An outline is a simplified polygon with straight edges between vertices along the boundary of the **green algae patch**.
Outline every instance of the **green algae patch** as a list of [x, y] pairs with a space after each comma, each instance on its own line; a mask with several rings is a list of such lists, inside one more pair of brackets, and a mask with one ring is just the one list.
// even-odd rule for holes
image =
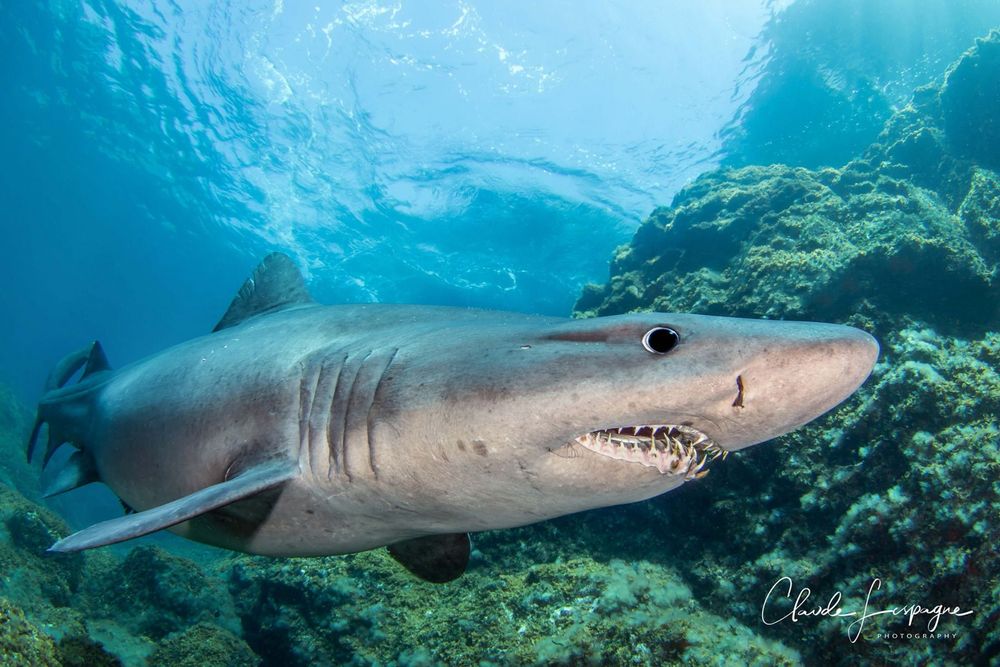
[[58, 658], [58, 652], [53, 640], [25, 618], [24, 613], [6, 599], [0, 598], [0, 664], [4, 667], [20, 667], [27, 665], [42, 667], [59, 667], [61, 664]]
[[160, 644], [149, 660], [150, 667], [255, 667], [260, 664], [260, 658], [254, 654], [244, 641], [230, 631], [208, 623], [199, 623], [182, 631], [166, 637]]
[[173, 555], [159, 547], [137, 546], [131, 550], [121, 563], [99, 580], [87, 587], [86, 608], [94, 615], [113, 619], [134, 634], [147, 637], [155, 641], [167, 635], [187, 628], [201, 621], [207, 621], [235, 632], [239, 632], [239, 622], [224, 586], [217, 577], [211, 576], [193, 562]]
[[777, 642], [762, 638], [740, 623], [715, 616], [701, 608], [674, 572], [658, 563], [613, 561], [604, 564], [583, 556], [506, 572], [481, 564], [472, 568], [462, 579], [442, 586], [414, 580], [381, 551], [349, 556], [278, 561], [241, 557], [232, 564], [230, 587], [243, 616], [248, 641], [268, 662], [302, 664], [373, 664], [592, 665], [618, 664], [657, 665], [683, 661], [700, 665], [722, 656], [743, 664], [798, 665], [798, 654]]

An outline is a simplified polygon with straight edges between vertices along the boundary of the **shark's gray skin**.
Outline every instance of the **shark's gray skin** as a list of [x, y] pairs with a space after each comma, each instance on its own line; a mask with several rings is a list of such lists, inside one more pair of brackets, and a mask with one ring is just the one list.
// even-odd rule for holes
[[[93, 526], [54, 544], [53, 551], [73, 551], [116, 542], [165, 528], [191, 539], [245, 552], [287, 556], [339, 554], [385, 546], [410, 569], [431, 580], [448, 580], [464, 570], [469, 532], [519, 526], [583, 510], [649, 499], [702, 475], [709, 460], [786, 433], [823, 414], [852, 394], [868, 376], [879, 352], [875, 339], [858, 329], [830, 324], [736, 319], [672, 313], [650, 313], [579, 320], [455, 308], [390, 305], [321, 306], [313, 303], [291, 259], [276, 253], [266, 258], [244, 286], [215, 331], [112, 372], [98, 343], [66, 359], [51, 373], [28, 454], [43, 423], [50, 425], [46, 462], [58, 446], [69, 441], [78, 449], [48, 489], [53, 495], [96, 480], [106, 483], [134, 513]], [[73, 374], [83, 367], [79, 383], [66, 385]]]

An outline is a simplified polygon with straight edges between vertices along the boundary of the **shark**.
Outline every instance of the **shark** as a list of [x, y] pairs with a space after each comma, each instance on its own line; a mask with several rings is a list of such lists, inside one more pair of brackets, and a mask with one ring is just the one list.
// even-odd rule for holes
[[237, 551], [275, 556], [333, 555], [383, 548], [416, 576], [435, 582], [452, 581], [468, 568], [471, 533], [521, 526], [576, 512], [645, 500], [699, 479], [728, 454], [787, 433], [829, 411], [855, 392], [871, 373], [880, 349], [870, 334], [845, 325], [652, 312], [582, 319], [450, 307], [380, 304], [320, 305], [314, 301], [298, 268], [288, 256], [274, 252], [257, 266], [212, 332], [114, 370], [98, 341], [60, 360], [48, 377], [28, 445], [29, 462], [46, 431], [43, 469], [64, 444], [73, 446], [61, 469], [47, 476], [45, 495], [62, 494], [94, 482], [104, 483], [121, 499], [126, 514], [83, 529], [56, 542], [49, 551], [72, 552], [120, 542], [165, 529], [189, 539]]

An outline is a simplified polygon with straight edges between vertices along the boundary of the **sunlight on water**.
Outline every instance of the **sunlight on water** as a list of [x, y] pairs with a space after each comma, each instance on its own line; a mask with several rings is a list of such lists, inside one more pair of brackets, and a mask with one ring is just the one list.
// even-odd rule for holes
[[[542, 309], [565, 311], [568, 296], [583, 280], [603, 277], [607, 253], [641, 217], [715, 160], [720, 147], [718, 132], [750, 90], [734, 95], [732, 85], [769, 12], [756, 3], [712, 3], [664, 12], [638, 2], [619, 7], [592, 5], [579, 16], [573, 3], [476, 5], [462, 2], [423, 6], [374, 2], [338, 4], [231, 3], [183, 3], [166, 8], [135, 3], [118, 18], [146, 25], [128, 57], [149, 58], [162, 69], [167, 94], [180, 112], [164, 119], [199, 149], [188, 158], [209, 162], [204, 184], [219, 199], [236, 199], [246, 210], [220, 222], [259, 237], [263, 243], [291, 250], [323, 278], [356, 286], [356, 299], [413, 299], [401, 283], [417, 277], [442, 289], [487, 290], [483, 275], [512, 275], [517, 284], [556, 280], [566, 297]], [[524, 257], [511, 237], [487, 244], [493, 228], [512, 224], [481, 206], [483, 199], [509, 201], [531, 219], [516, 226], [529, 226], [552, 239], [550, 256]], [[114, 21], [93, 6], [87, 10], [89, 21], [107, 31], [107, 61], [113, 76], [126, 45], [117, 44]]]

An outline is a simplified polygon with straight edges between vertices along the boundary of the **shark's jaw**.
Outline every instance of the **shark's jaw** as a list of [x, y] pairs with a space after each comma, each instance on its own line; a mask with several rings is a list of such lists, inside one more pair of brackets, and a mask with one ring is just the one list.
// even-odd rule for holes
[[706, 434], [692, 427], [684, 425], [639, 425], [596, 430], [577, 437], [575, 441], [588, 450], [610, 458], [657, 469], [661, 474], [683, 477], [685, 481], [702, 477], [709, 472], [704, 466], [720, 457], [724, 458], [729, 453], [717, 444]]

